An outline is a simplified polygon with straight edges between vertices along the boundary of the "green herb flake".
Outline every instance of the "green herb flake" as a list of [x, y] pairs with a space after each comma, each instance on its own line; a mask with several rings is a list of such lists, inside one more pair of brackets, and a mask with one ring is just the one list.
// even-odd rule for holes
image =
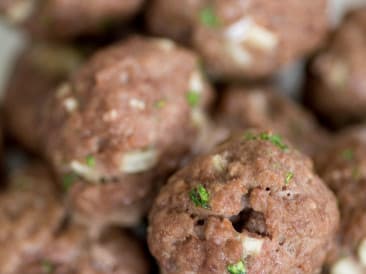
[[249, 141], [250, 140], [255, 140], [258, 138], [251, 132], [246, 132], [244, 135], [245, 140]]
[[245, 274], [247, 273], [245, 265], [243, 261], [239, 261], [238, 263], [234, 264], [232, 264], [228, 265], [227, 269], [230, 274]]
[[361, 175], [361, 173], [358, 167], [354, 167], [352, 170], [352, 177], [355, 181], [356, 180], [360, 179]]
[[200, 207], [207, 209], [209, 208], [209, 194], [208, 192], [203, 185], [200, 184], [194, 189], [189, 192], [189, 194], [190, 198], [195, 205], [195, 206]]
[[282, 137], [276, 134], [262, 133], [260, 135], [260, 139], [265, 141], [269, 141], [274, 145], [280, 148], [281, 150], [286, 151], [288, 148], [288, 146], [282, 142]]
[[95, 158], [91, 155], [88, 155], [85, 159], [87, 166], [91, 168], [95, 167], [96, 162]]
[[67, 173], [69, 174], [65, 174], [62, 181], [63, 188], [65, 192], [68, 192], [69, 190], [72, 186], [77, 178], [77, 175], [74, 173]]
[[348, 161], [350, 161], [354, 159], [354, 151], [351, 149], [346, 149], [342, 151], [341, 154], [342, 158]]
[[158, 109], [161, 109], [165, 107], [166, 103], [166, 101], [162, 99], [160, 100], [159, 100], [154, 103], [154, 107]]
[[54, 267], [52, 263], [46, 260], [45, 260], [41, 262], [41, 265], [43, 273], [48, 274], [50, 274], [54, 272]]
[[211, 7], [207, 7], [203, 9], [202, 9], [200, 13], [200, 20], [203, 25], [213, 28], [216, 28], [220, 26], [220, 21], [218, 17], [217, 17], [213, 8]]
[[198, 105], [200, 101], [200, 93], [196, 91], [192, 90], [190, 91], [188, 91], [186, 97], [188, 104], [193, 108], [197, 106], [198, 106]]
[[288, 185], [289, 185], [289, 184], [294, 177], [294, 173], [292, 172], [288, 172], [286, 175], [285, 180], [285, 184]]

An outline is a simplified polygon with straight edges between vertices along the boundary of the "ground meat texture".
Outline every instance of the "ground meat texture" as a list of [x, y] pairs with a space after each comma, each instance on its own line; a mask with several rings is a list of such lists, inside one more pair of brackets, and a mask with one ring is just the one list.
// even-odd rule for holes
[[341, 214], [341, 222], [340, 231], [336, 248], [333, 251], [328, 263], [329, 272], [332, 274], [362, 274], [366, 272], [366, 206], [365, 202], [366, 180], [366, 159], [365, 155], [366, 147], [366, 129], [364, 126], [359, 128], [349, 129], [341, 133], [330, 146], [324, 150], [320, 150], [317, 158], [316, 156], [316, 165], [319, 173], [324, 180], [337, 196]]
[[340, 26], [335, 32], [324, 50], [313, 59], [309, 67], [309, 73], [308, 86], [305, 91], [305, 98], [308, 105], [326, 122], [335, 127], [339, 127], [345, 124], [359, 121], [366, 117], [366, 83], [364, 77], [366, 70], [366, 9], [364, 8], [353, 12], [348, 15]]
[[269, 128], [287, 138], [299, 149], [308, 155], [312, 155], [317, 151], [318, 147], [323, 145], [328, 139], [327, 133], [320, 127], [312, 116], [299, 105], [289, 99], [285, 98], [276, 91], [269, 87], [263, 86], [243, 87], [231, 87], [226, 90], [220, 102], [216, 116], [218, 123], [233, 130], [241, 130], [252, 127]]
[[314, 174], [310, 160], [292, 148], [279, 136], [269, 132], [250, 130], [221, 144], [209, 154], [199, 157], [174, 175], [162, 189], [154, 204], [149, 218], [148, 241], [150, 250], [157, 260], [163, 273], [269, 273], [273, 274], [286, 273], [317, 273], [323, 262], [338, 225], [338, 214], [335, 198], [319, 178]]
[[25, 259], [25, 263], [13, 274], [116, 274], [146, 274], [150, 273], [149, 265], [145, 254], [138, 241], [132, 236], [125, 232], [117, 230], [109, 230], [104, 233], [100, 239], [92, 240], [85, 237], [85, 231], [79, 227], [72, 226], [56, 237], [47, 247], [32, 258]]
[[45, 44], [39, 44], [31, 46], [20, 55], [6, 87], [3, 108], [4, 106], [5, 126], [6, 130], [20, 143], [25, 147], [35, 152], [40, 153], [42, 144], [39, 127], [43, 116], [43, 107], [47, 97], [52, 91], [57, 86], [81, 63], [82, 55], [79, 51], [72, 47], [60, 46]]
[[78, 1], [70, 0], [50, 0], [46, 1], [36, 0], [7, 0], [0, 3], [0, 12], [3, 13], [10, 22], [23, 25], [34, 35], [38, 37], [62, 40], [66, 40], [80, 36], [100, 33], [107, 30], [112, 25], [125, 21], [135, 15], [141, 7], [144, 1], [142, 0], [94, 0], [90, 1], [82, 0]]
[[0, 193], [0, 222], [1, 226], [0, 235], [0, 273], [5, 274], [11, 273], [23, 262], [22, 258], [31, 256], [44, 247], [52, 239], [53, 235], [58, 229], [63, 218], [64, 212], [54, 184], [53, 183], [47, 170], [41, 164], [35, 164], [26, 168], [15, 171], [11, 174], [7, 184], [7, 188]]
[[[83, 205], [84, 210], [100, 217], [93, 220], [88, 214], [84, 219], [95, 224], [103, 223], [102, 219], [118, 219], [118, 223], [127, 224], [136, 224], [144, 212], [135, 203], [147, 203], [152, 191], [156, 190], [158, 182], [178, 166], [182, 158], [190, 153], [202, 126], [205, 108], [211, 99], [211, 90], [198, 69], [198, 62], [195, 55], [167, 40], [132, 37], [126, 41], [99, 52], [74, 75], [71, 81], [58, 90], [48, 103], [47, 121], [42, 131], [46, 141], [46, 154], [58, 172], [67, 176], [73, 175], [84, 180], [83, 185], [75, 184], [80, 191], [71, 190], [73, 199], [71, 202], [76, 205]], [[128, 214], [122, 216], [125, 209], [133, 209], [129, 212], [135, 215], [134, 219]]]
[[246, 1], [232, 0], [153, 0], [147, 13], [147, 21], [153, 33], [168, 36], [191, 43], [201, 55], [207, 66], [208, 71], [213, 75], [220, 78], [255, 78], [267, 76], [272, 74], [285, 65], [303, 56], [318, 47], [326, 32], [328, 24], [327, 20], [327, 0], [307, 1], [289, 0], [283, 1], [252, 0]]

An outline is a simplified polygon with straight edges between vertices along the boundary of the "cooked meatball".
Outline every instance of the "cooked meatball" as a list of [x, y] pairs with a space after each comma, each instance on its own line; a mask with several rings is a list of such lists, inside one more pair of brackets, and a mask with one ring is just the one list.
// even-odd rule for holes
[[1, 226], [0, 235], [0, 273], [6, 274], [11, 273], [20, 265], [25, 257], [30, 257], [39, 250], [45, 247], [59, 227], [64, 215], [64, 211], [57, 193], [56, 184], [52, 184], [49, 172], [40, 164], [35, 164], [27, 168], [18, 170], [11, 174], [6, 190], [0, 193], [0, 222]]
[[163, 187], [154, 204], [149, 219], [148, 241], [150, 250], [158, 261], [163, 273], [269, 273], [273, 274], [294, 273], [317, 273], [323, 262], [338, 225], [338, 213], [334, 196], [314, 173], [311, 160], [292, 148], [278, 135], [263, 131], [250, 130], [220, 145], [209, 154], [199, 157], [170, 178], [167, 185]]
[[366, 185], [366, 127], [349, 130], [341, 133], [330, 146], [324, 150], [320, 150], [316, 162], [316, 166], [320, 175], [337, 196], [341, 214], [341, 223], [339, 237], [336, 248], [330, 257], [329, 266], [331, 274], [362, 274], [366, 272], [366, 205], [365, 201]]
[[31, 258], [26, 258], [24, 263], [13, 274], [111, 274], [149, 274], [149, 264], [141, 247], [137, 241], [129, 234], [116, 230], [107, 230], [99, 240], [91, 240], [85, 237], [85, 231], [79, 227], [71, 227], [66, 231], [59, 235], [45, 248], [36, 254]]
[[265, 86], [254, 86], [252, 87], [232, 87], [227, 89], [223, 96], [218, 108], [217, 119], [222, 125], [235, 130], [241, 130], [252, 127], [269, 128], [287, 138], [299, 149], [303, 152], [309, 155], [313, 155], [319, 146], [322, 146], [327, 139], [327, 133], [317, 123], [313, 117], [298, 105], [290, 100], [280, 95], [277, 91]]
[[63, 206], [55, 184], [45, 167], [39, 164], [35, 164], [11, 174], [7, 189], [0, 193], [0, 221], [1, 225], [0, 238], [0, 273], [5, 274], [57, 274], [85, 274], [106, 274], [110, 273], [137, 274], [149, 273], [148, 264], [142, 249], [136, 241], [124, 232], [113, 230], [106, 231], [99, 239], [90, 239], [84, 228], [69, 223], [65, 228]]
[[210, 73], [216, 77], [225, 78], [256, 78], [270, 75], [285, 65], [313, 50], [319, 45], [325, 35], [328, 24], [326, 0], [303, 1], [295, 0], [278, 1], [258, 0], [243, 1], [239, 0], [153, 0], [150, 6], [147, 17], [148, 24], [152, 32], [159, 35], [167, 36], [193, 44], [204, 60]]
[[125, 21], [137, 13], [145, 0], [87, 0], [50, 0], [46, 1], [24, 0], [4, 0], [0, 2], [0, 12], [12, 23], [21, 24], [26, 26], [26, 28], [30, 29], [32, 34], [42, 37], [57, 39], [69, 39], [88, 34], [101, 33], [112, 24]]
[[366, 7], [349, 14], [344, 21], [336, 31], [323, 51], [313, 59], [309, 67], [309, 74], [308, 85], [305, 91], [305, 98], [308, 105], [325, 121], [335, 127], [339, 127], [345, 124], [359, 121], [366, 118], [366, 83], [365, 79], [366, 69]]
[[75, 213], [95, 226], [108, 222], [115, 222], [125, 225], [136, 224], [145, 212], [152, 194], [158, 186], [160, 181], [178, 166], [183, 158], [190, 153], [199, 134], [204, 118], [204, 110], [211, 98], [211, 90], [199, 71], [197, 57], [191, 52], [179, 47], [167, 40], [132, 37], [126, 41], [99, 52], [74, 75], [71, 81], [60, 88], [47, 104], [47, 121], [42, 131], [45, 138], [46, 154], [53, 164], [57, 172], [66, 176], [81, 178], [83, 182], [74, 184], [71, 190], [71, 204], [77, 209]]
[[42, 114], [44, 103], [49, 93], [67, 77], [81, 62], [82, 56], [76, 49], [69, 47], [44, 44], [37, 44], [30, 47], [23, 52], [16, 62], [15, 67], [7, 86], [5, 93], [4, 104], [4, 110], [6, 129], [23, 145], [34, 152], [40, 152], [42, 144], [39, 127], [42, 118]]

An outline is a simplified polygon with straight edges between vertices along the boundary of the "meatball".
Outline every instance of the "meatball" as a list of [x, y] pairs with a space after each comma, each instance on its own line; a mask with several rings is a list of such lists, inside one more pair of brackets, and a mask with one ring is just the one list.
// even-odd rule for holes
[[125, 21], [137, 13], [145, 0], [94, 0], [90, 1], [81, 0], [77, 1], [73, 0], [51, 0], [45, 1], [23, 0], [5, 0], [0, 3], [0, 12], [12, 23], [24, 25], [33, 34], [42, 37], [63, 40], [70, 39], [85, 35], [99, 33], [105, 31], [111, 24]]
[[335, 32], [323, 51], [318, 54], [312, 61], [309, 66], [308, 81], [308, 85], [305, 91], [305, 99], [307, 104], [318, 114], [320, 118], [334, 127], [339, 127], [349, 123], [360, 121], [366, 117], [366, 83], [364, 77], [366, 70], [366, 42], [365, 38], [366, 32], [366, 8], [364, 8], [350, 13]]
[[324, 150], [319, 151], [319, 155], [316, 158], [316, 166], [320, 175], [337, 196], [341, 214], [341, 221], [340, 230], [336, 247], [331, 254], [328, 264], [331, 274], [362, 274], [366, 272], [366, 206], [365, 202], [366, 182], [366, 160], [365, 156], [366, 146], [366, 128], [364, 127], [343, 131], [335, 140], [331, 145]]
[[313, 172], [312, 163], [309, 159], [290, 147], [280, 136], [264, 131], [250, 130], [221, 144], [209, 154], [199, 157], [170, 178], [167, 185], [163, 187], [155, 202], [149, 217], [148, 241], [150, 250], [158, 261], [163, 273], [269, 273], [273, 274], [286, 273], [316, 273], [321, 267], [337, 228], [339, 217], [334, 196]]
[[328, 26], [327, 9], [327, 0], [306, 1], [290, 0], [283, 1], [251, 0], [247, 1], [235, 0], [153, 0], [148, 10], [147, 21], [152, 32], [159, 35], [167, 36], [190, 43], [194, 46], [201, 55], [207, 66], [209, 72], [213, 75], [220, 78], [255, 78], [269, 76], [285, 65], [303, 56], [318, 47], [325, 35]]
[[298, 105], [290, 100], [282, 96], [277, 92], [271, 88], [266, 86], [249, 86], [245, 87], [231, 87], [226, 90], [220, 102], [217, 113], [217, 119], [220, 124], [234, 130], [240, 130], [251, 127], [270, 128], [275, 132], [279, 133], [288, 139], [299, 149], [303, 152], [309, 155], [313, 155], [319, 146], [322, 146], [327, 139], [327, 133], [317, 123], [313, 117]]
[[46, 44], [39, 44], [31, 46], [23, 52], [16, 62], [14, 70], [8, 83], [5, 93], [4, 104], [3, 103], [6, 128], [17, 140], [21, 144], [34, 152], [40, 153], [42, 144], [39, 127], [42, 117], [43, 106], [49, 93], [58, 85], [81, 63], [82, 55], [75, 49], [71, 47]]
[[70, 227], [68, 230], [59, 235], [45, 248], [36, 254], [31, 258], [26, 258], [24, 263], [13, 274], [110, 274], [146, 274], [150, 273], [149, 265], [144, 252], [137, 240], [127, 233], [114, 229], [106, 231], [99, 240], [92, 240], [85, 237], [85, 231], [79, 227]]
[[46, 154], [59, 174], [65, 175], [71, 185], [69, 178], [76, 179], [70, 190], [71, 203], [76, 215], [96, 226], [111, 222], [126, 225], [137, 224], [148, 208], [153, 194], [163, 179], [178, 166], [183, 158], [191, 152], [205, 120], [205, 109], [212, 97], [211, 89], [200, 73], [196, 56], [191, 52], [179, 47], [167, 40], [133, 37], [125, 41], [99, 52], [77, 72], [67, 84], [63, 85], [47, 103], [46, 119], [42, 130], [45, 142]]
[[70, 223], [65, 226], [63, 205], [57, 188], [51, 176], [44, 166], [40, 164], [34, 164], [25, 168], [18, 170], [11, 175], [6, 190], [0, 193], [0, 222], [2, 228], [0, 234], [0, 273], [5, 274], [47, 274], [51, 273], [58, 274], [92, 274], [124, 273], [139, 274], [149, 273], [149, 267], [143, 251], [138, 242], [125, 232], [112, 229], [107, 231], [98, 239], [89, 238], [83, 227]]
[[30, 256], [45, 246], [52, 238], [54, 233], [58, 230], [64, 215], [64, 211], [60, 200], [57, 193], [56, 184], [53, 184], [48, 171], [40, 164], [35, 164], [29, 167], [15, 171], [11, 174], [5, 191], [0, 192], [0, 222], [1, 226], [0, 235], [0, 272], [5, 274], [12, 273], [22, 262], [22, 258]]

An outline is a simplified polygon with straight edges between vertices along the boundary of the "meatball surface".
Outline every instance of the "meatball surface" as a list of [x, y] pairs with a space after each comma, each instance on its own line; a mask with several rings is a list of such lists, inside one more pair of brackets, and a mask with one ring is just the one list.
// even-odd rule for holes
[[341, 215], [340, 229], [336, 246], [331, 254], [328, 265], [331, 274], [344, 274], [349, 273], [360, 274], [365, 273], [366, 269], [366, 206], [365, 202], [366, 182], [366, 160], [365, 156], [366, 148], [366, 128], [363, 126], [358, 128], [348, 129], [339, 134], [333, 143], [324, 150], [320, 150], [317, 158], [316, 156], [316, 166], [320, 175], [328, 186], [333, 190], [337, 197]]
[[285, 65], [303, 56], [318, 47], [328, 29], [327, 1], [323, 0], [307, 1], [290, 0], [282, 1], [252, 0], [247, 1], [233, 0], [153, 0], [147, 14], [148, 24], [152, 32], [159, 35], [168, 36], [192, 44], [200, 54], [207, 66], [208, 71], [213, 75], [219, 78], [255, 78], [269, 76]]
[[338, 225], [338, 213], [334, 196], [314, 173], [309, 159], [286, 144], [279, 135], [263, 131], [250, 130], [220, 145], [210, 153], [195, 160], [171, 177], [167, 185], [163, 187], [152, 208], [148, 233], [149, 249], [158, 261], [163, 273], [272, 273], [316, 273], [321, 267]]
[[83, 0], [50, 0], [46, 1], [28, 0], [7, 0], [0, 2], [0, 11], [11, 23], [22, 24], [34, 35], [38, 37], [55, 39], [60, 40], [66, 40], [89, 34], [100, 33], [104, 31], [111, 25], [125, 21], [130, 18], [138, 12], [143, 4], [144, 0]]
[[324, 121], [329, 123], [333, 126], [338, 127], [348, 123], [360, 121], [366, 117], [366, 82], [364, 76], [366, 72], [366, 8], [362, 8], [356, 11], [351, 12], [340, 26], [335, 32], [323, 51], [314, 58], [309, 67], [309, 73], [308, 86], [305, 91], [305, 98], [307, 103]]
[[284, 97], [270, 87], [265, 86], [241, 87], [231, 87], [226, 90], [220, 103], [216, 114], [218, 122], [222, 125], [234, 130], [241, 130], [254, 127], [261, 128], [269, 128], [285, 137], [289, 140], [299, 149], [308, 155], [313, 155], [317, 150], [328, 138], [327, 134], [317, 123], [311, 114], [291, 100]]
[[2, 228], [0, 232], [0, 273], [5, 274], [47, 274], [51, 273], [64, 274], [117, 274], [142, 274], [149, 273], [149, 266], [144, 253], [138, 242], [131, 236], [125, 232], [113, 229], [105, 231], [100, 238], [96, 239], [89, 238], [84, 227], [64, 222], [65, 211], [62, 202], [62, 198], [51, 175], [42, 164], [34, 164], [25, 168], [16, 170], [11, 176], [5, 190], [0, 193], [0, 222]]
[[11, 174], [6, 186], [5, 190], [0, 192], [0, 222], [1, 226], [0, 235], [0, 273], [8, 274], [13, 273], [18, 266], [22, 263], [22, 259], [29, 256], [30, 257], [39, 250], [46, 246], [48, 242], [52, 239], [54, 233], [58, 230], [64, 215], [64, 211], [62, 207], [60, 198], [57, 193], [56, 184], [52, 183], [51, 176], [47, 170], [40, 164], [35, 164], [29, 167], [15, 171]]
[[[71, 189], [71, 203], [83, 209], [78, 210], [99, 216], [94, 219], [87, 215], [83, 218], [95, 224], [104, 223], [107, 218], [123, 224], [137, 224], [149, 204], [149, 198], [159, 185], [159, 181], [175, 169], [186, 155], [190, 153], [199, 134], [204, 120], [204, 111], [212, 97], [211, 89], [198, 70], [197, 59], [193, 53], [178, 46], [167, 40], [133, 37], [126, 41], [101, 51], [92, 57], [72, 78], [70, 82], [61, 87], [47, 104], [47, 120], [42, 131], [46, 141], [46, 154], [53, 164], [57, 172], [69, 177], [73, 176], [84, 181], [74, 184], [75, 188]], [[127, 214], [122, 213], [127, 210]]]
[[79, 66], [83, 58], [81, 53], [74, 48], [65, 46], [59, 46], [47, 44], [36, 44], [29, 47], [19, 56], [7, 85], [5, 92], [4, 103], [4, 120], [6, 129], [20, 143], [25, 147], [35, 152], [40, 153], [42, 144], [39, 126], [43, 117], [44, 106], [46, 99], [55, 87], [65, 80], [69, 74]]

